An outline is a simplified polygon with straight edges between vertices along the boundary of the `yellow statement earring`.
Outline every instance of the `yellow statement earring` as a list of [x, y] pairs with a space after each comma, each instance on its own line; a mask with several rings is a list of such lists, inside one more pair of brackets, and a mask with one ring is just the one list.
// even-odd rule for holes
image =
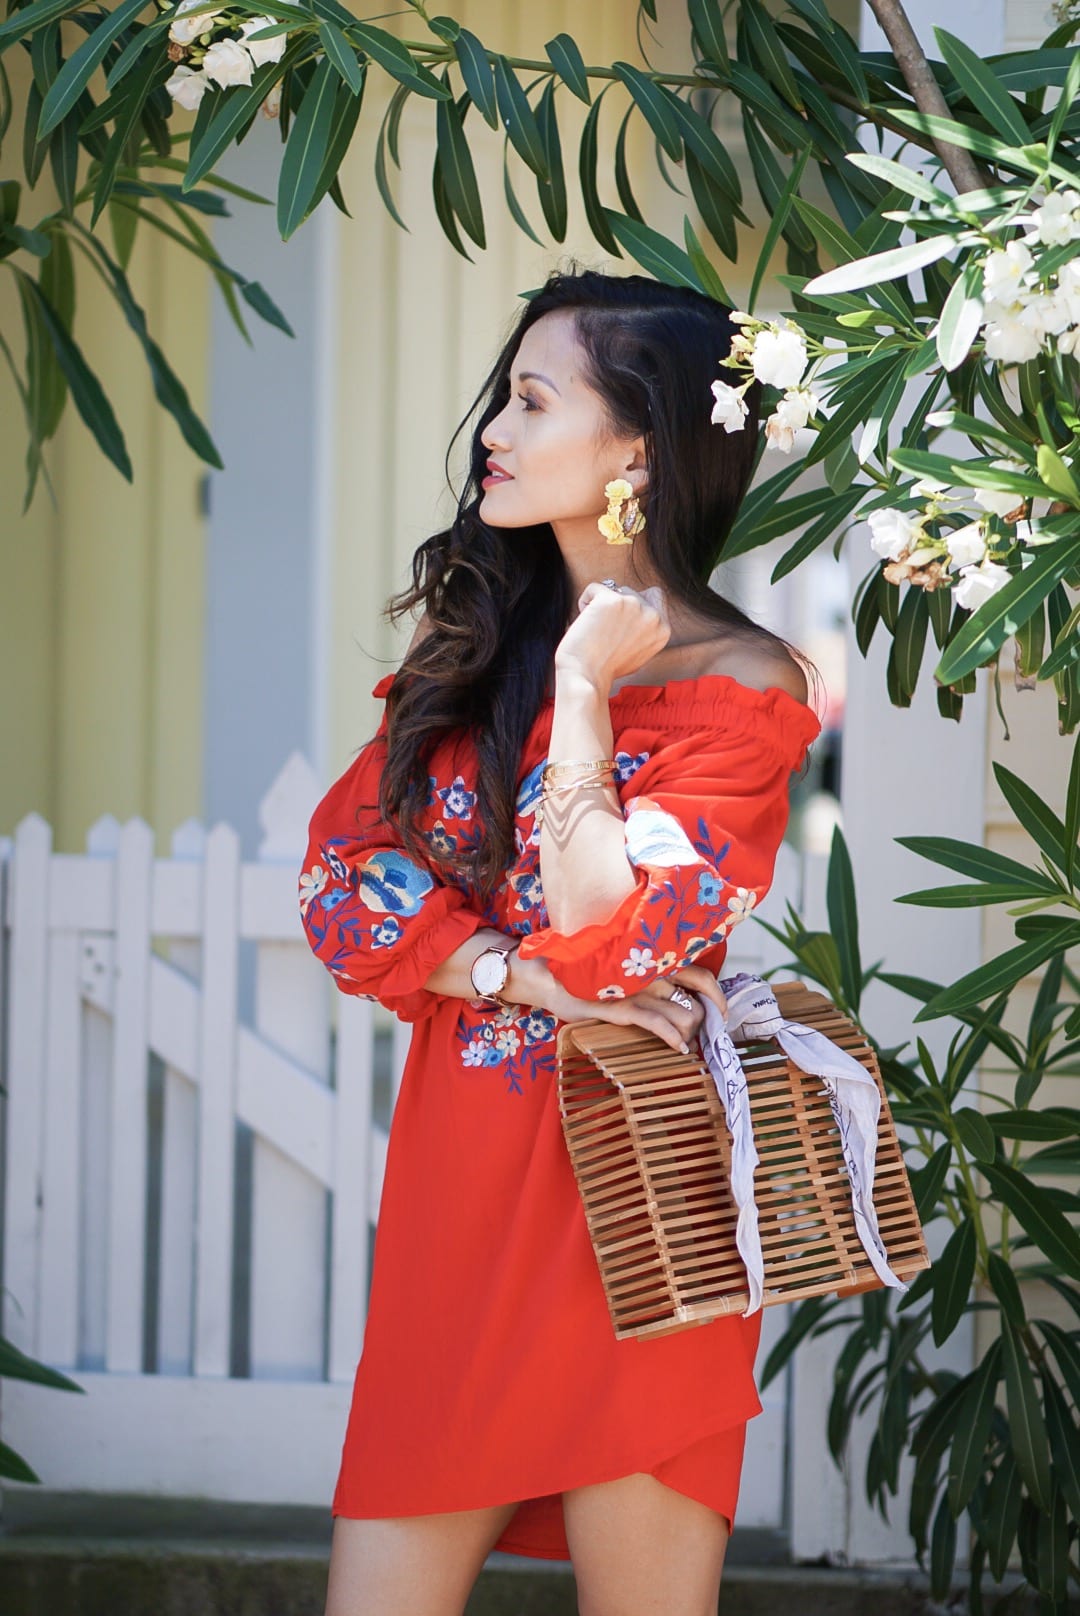
[[608, 544], [619, 545], [631, 545], [635, 536], [644, 530], [646, 523], [645, 513], [641, 510], [639, 500], [628, 481], [620, 478], [605, 484], [604, 493], [608, 501], [607, 511], [598, 519], [598, 528]]

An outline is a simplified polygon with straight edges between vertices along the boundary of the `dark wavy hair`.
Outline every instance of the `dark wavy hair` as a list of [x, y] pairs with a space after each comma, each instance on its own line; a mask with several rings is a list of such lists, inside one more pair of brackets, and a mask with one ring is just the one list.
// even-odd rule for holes
[[[411, 586], [391, 599], [386, 614], [393, 620], [422, 607], [428, 632], [409, 651], [387, 696], [387, 752], [379, 789], [379, 816], [398, 832], [406, 848], [489, 894], [513, 858], [517, 775], [522, 748], [547, 691], [555, 651], [572, 611], [568, 575], [549, 524], [510, 529], [490, 527], [479, 515], [488, 452], [480, 435], [510, 398], [512, 365], [524, 332], [553, 310], [571, 310], [589, 384], [601, 398], [613, 436], [645, 439], [648, 479], [644, 496], [648, 564], [668, 594], [728, 631], [802, 655], [711, 589], [709, 581], [752, 475], [758, 451], [759, 383], [747, 391], [745, 430], [728, 435], [710, 423], [710, 389], [735, 330], [726, 307], [690, 289], [668, 286], [638, 275], [620, 277], [588, 270], [556, 273], [528, 300], [448, 451], [474, 416], [469, 469], [452, 525], [428, 538], [413, 555]], [[476, 849], [447, 856], [422, 841], [416, 825], [428, 795], [428, 761], [441, 739], [467, 729], [478, 752], [477, 807], [483, 834]]]

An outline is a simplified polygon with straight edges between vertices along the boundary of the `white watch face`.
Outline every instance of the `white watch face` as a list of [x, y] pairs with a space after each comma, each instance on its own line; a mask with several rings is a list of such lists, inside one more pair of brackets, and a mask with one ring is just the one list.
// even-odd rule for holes
[[487, 996], [496, 994], [505, 984], [509, 972], [505, 955], [499, 952], [487, 952], [480, 955], [474, 963], [471, 972], [472, 982], [478, 993]]

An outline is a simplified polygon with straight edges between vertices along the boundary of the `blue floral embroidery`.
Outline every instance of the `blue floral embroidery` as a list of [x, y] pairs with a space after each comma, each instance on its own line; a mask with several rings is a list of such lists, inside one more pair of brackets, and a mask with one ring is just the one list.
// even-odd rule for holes
[[706, 861], [715, 867], [719, 867], [726, 857], [730, 847], [730, 841], [724, 843], [718, 847], [714, 842], [704, 816], [699, 816], [697, 834], [693, 845]]
[[443, 822], [439, 820], [434, 829], [423, 833], [425, 839], [437, 854], [449, 856], [457, 849], [457, 838], [448, 832]]
[[547, 761], [546, 757], [526, 775], [519, 788], [515, 804], [517, 815], [522, 818], [534, 815], [540, 799], [542, 773]]
[[508, 1094], [524, 1095], [526, 1080], [532, 1084], [542, 1072], [553, 1076], [555, 1064], [554, 1034], [557, 1024], [556, 1018], [542, 1011], [530, 1009], [516, 1013], [512, 1007], [484, 1012], [481, 1020], [466, 1020], [464, 1015], [460, 1018], [457, 1035], [460, 1044], [462, 1065], [468, 1068], [500, 1068], [506, 1081]]
[[557, 1023], [556, 1017], [544, 1011], [534, 1008], [518, 1023], [524, 1027], [527, 1044], [531, 1045], [547, 1040], [553, 1036]]
[[399, 941], [403, 934], [403, 929], [397, 920], [391, 916], [373, 928], [371, 933], [373, 950], [383, 947], [392, 947]]
[[347, 866], [336, 852], [335, 852], [332, 844], [323, 849], [323, 853], [330, 871], [339, 881], [348, 883], [349, 879], [349, 874]]
[[367, 908], [376, 912], [411, 916], [418, 913], [427, 894], [433, 890], [434, 882], [431, 876], [406, 856], [394, 850], [380, 850], [358, 867], [358, 896]]
[[651, 755], [649, 752], [643, 751], [634, 756], [625, 751], [615, 751], [614, 757], [616, 781], [621, 784], [630, 780], [649, 759]]
[[715, 907], [720, 903], [722, 891], [722, 884], [717, 875], [710, 871], [704, 871], [698, 876], [697, 901], [702, 905], [708, 907]]
[[436, 794], [444, 805], [444, 814], [447, 819], [469, 820], [477, 800], [477, 794], [467, 790], [463, 777], [459, 773], [450, 786], [436, 790]]
[[543, 904], [543, 894], [539, 871], [534, 869], [526, 869], [512, 876], [509, 884], [515, 895], [515, 907], [525, 913]]

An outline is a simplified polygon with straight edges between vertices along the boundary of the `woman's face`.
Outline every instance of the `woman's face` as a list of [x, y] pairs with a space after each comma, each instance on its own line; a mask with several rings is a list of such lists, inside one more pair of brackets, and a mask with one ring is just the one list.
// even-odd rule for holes
[[488, 423], [480, 437], [490, 456], [478, 515], [490, 526], [510, 528], [546, 523], [571, 530], [576, 523], [593, 523], [606, 508], [604, 484], [618, 477], [626, 478], [638, 493], [645, 487], [643, 441], [612, 438], [599, 395], [585, 383], [584, 357], [576, 336], [572, 311], [559, 309], [542, 316], [523, 336], [511, 368], [511, 395], [503, 410]]

